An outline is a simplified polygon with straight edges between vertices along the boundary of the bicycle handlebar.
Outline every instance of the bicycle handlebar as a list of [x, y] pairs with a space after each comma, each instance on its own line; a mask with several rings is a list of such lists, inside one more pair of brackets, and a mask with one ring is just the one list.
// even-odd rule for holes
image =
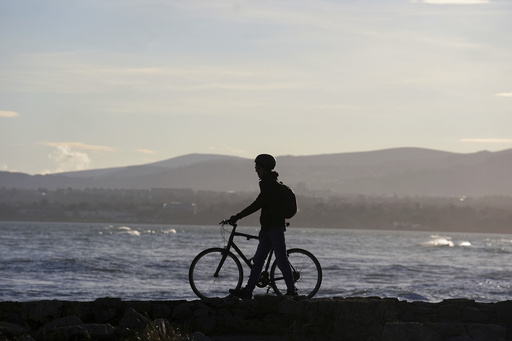
[[[236, 225], [238, 224], [234, 223], [233, 224], [229, 222], [229, 219], [224, 219], [226, 220], [222, 220], [219, 224], [220, 225], [230, 225], [234, 227], [235, 228], [238, 226]], [[286, 225], [284, 226], [288, 227], [290, 226], [290, 222], [286, 222]]]
[[247, 240], [254, 239], [259, 239], [259, 237], [255, 235], [251, 235], [246, 233], [237, 232], [236, 230], [237, 224], [235, 223], [231, 223], [230, 224], [229, 219], [228, 219], [221, 221], [219, 224], [223, 226], [226, 225], [231, 225], [233, 228], [232, 232], [231, 230], [231, 234], [234, 238], [234, 236], [241, 236], [247, 238]]
[[229, 219], [224, 219], [226, 220], [222, 220], [219, 224], [220, 225], [230, 225], [234, 227], [235, 229], [237, 226], [237, 224], [235, 223], [231, 223], [230, 224]]

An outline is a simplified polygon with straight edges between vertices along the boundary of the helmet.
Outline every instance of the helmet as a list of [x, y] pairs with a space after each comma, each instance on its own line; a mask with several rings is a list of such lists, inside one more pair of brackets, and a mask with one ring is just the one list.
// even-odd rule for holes
[[256, 157], [255, 161], [256, 165], [260, 166], [264, 169], [268, 171], [270, 171], [274, 169], [276, 165], [276, 161], [275, 159], [272, 155], [266, 154], [261, 154]]

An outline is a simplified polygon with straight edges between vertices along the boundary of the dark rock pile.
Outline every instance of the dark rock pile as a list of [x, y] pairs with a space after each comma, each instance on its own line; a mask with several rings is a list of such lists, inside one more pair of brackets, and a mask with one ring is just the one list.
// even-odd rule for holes
[[465, 299], [447, 300], [437, 303], [399, 301], [395, 299], [365, 298], [350, 298], [314, 299], [262, 296], [252, 300], [218, 299], [203, 301], [124, 301], [113, 298], [102, 298], [91, 302], [51, 301], [21, 302], [0, 302], [0, 341], [9, 340], [39, 341], [68, 340], [185, 340], [205, 341], [216, 338], [220, 335], [281, 335], [284, 339], [293, 341], [328, 340], [451, 340], [512, 340], [512, 301], [493, 303], [481, 303]]

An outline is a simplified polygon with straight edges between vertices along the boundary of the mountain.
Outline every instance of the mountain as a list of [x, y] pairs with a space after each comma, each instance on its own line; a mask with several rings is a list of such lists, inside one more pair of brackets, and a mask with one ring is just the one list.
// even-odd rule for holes
[[89, 177], [99, 178], [112, 175], [125, 177], [157, 174], [172, 169], [189, 166], [194, 164], [213, 161], [230, 160], [235, 160], [240, 158], [231, 156], [210, 154], [189, 154], [187, 155], [181, 156], [166, 160], [147, 164], [132, 166], [110, 168], [90, 170], [57, 173], [57, 175], [62, 175], [70, 177], [76, 177], [91, 178]]
[[[294, 188], [296, 192], [325, 195], [330, 193], [337, 194], [390, 195], [409, 196], [457, 196], [512, 195], [512, 182], [510, 178], [512, 171], [512, 149], [496, 152], [485, 151], [474, 153], [464, 154], [417, 148], [396, 148], [375, 151], [304, 156], [278, 156], [277, 160], [280, 179]], [[223, 191], [258, 191], [257, 179], [252, 159], [248, 159], [223, 155], [191, 154], [149, 164], [43, 175], [29, 175], [20, 173], [0, 172], [0, 187], [13, 188], [91, 188], [141, 189], [160, 188], [190, 188], [196, 191], [202, 190]]]

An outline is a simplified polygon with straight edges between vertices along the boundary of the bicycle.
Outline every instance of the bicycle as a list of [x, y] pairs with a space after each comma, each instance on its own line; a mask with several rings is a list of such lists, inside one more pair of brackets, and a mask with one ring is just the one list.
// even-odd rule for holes
[[[252, 268], [252, 258], [248, 258], [235, 243], [235, 237], [244, 237], [248, 240], [260, 238], [256, 236], [236, 231], [237, 224], [230, 224], [227, 219], [220, 223], [224, 234], [224, 226], [229, 224], [232, 228], [227, 244], [224, 248], [217, 247], [205, 249], [196, 256], [189, 267], [189, 282], [192, 289], [199, 298], [206, 299], [218, 297], [223, 298], [230, 297], [229, 289], [240, 289], [244, 278], [243, 268], [240, 261], [231, 250], [235, 251], [248, 267]], [[322, 281], [322, 269], [319, 262], [313, 254], [306, 250], [298, 248], [287, 249], [288, 259], [291, 267], [295, 285], [298, 290], [299, 295], [311, 298], [318, 292]], [[260, 275], [257, 286], [261, 288], [267, 287], [267, 295], [272, 289], [276, 295], [283, 295], [287, 289], [283, 277], [275, 260], [272, 263], [273, 255], [272, 249], [265, 262], [264, 268]]]

